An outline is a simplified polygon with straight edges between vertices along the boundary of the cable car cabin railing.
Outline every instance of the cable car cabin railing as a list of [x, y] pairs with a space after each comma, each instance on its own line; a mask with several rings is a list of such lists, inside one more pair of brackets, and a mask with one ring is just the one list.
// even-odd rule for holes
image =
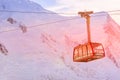
[[97, 59], [103, 58], [105, 56], [104, 53], [104, 49], [101, 43], [85, 43], [87, 44], [82, 44], [81, 46], [81, 44], [74, 48], [74, 52], [72, 53], [74, 53], [73, 57], [73, 61], [76, 62], [86, 62]]

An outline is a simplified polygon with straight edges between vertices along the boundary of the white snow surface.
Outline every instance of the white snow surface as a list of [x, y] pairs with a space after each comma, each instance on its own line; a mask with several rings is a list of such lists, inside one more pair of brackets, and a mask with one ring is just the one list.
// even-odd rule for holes
[[[92, 15], [91, 16], [91, 36], [93, 42], [99, 42], [103, 44], [105, 51], [105, 53], [106, 57], [101, 59], [96, 60], [89, 62], [82, 63], [80, 62], [73, 62], [72, 58], [73, 52], [73, 48], [79, 44], [83, 44], [87, 41], [86, 28], [85, 19], [81, 18], [79, 17], [81, 16], [71, 17], [63, 17], [56, 14], [45, 14], [23, 13], [14, 13], [6, 12], [8, 13], [0, 12], [0, 31], [9, 30], [16, 28], [19, 30], [4, 32], [0, 33], [0, 42], [5, 45], [8, 51], [8, 55], [6, 57], [5, 55], [1, 53], [0, 56], [0, 80], [120, 80], [120, 68], [119, 70], [120, 64], [120, 36], [119, 38], [120, 30], [120, 26], [112, 20], [112, 19], [106, 12], [96, 13]], [[35, 3], [28, 0], [0, 0], [0, 9], [5, 10], [10, 10], [31, 11], [42, 11], [51, 12], [44, 9], [42, 7]], [[16, 24], [10, 24], [6, 19], [10, 17], [14, 18], [17, 22], [20, 22], [26, 25], [28, 29], [27, 33], [23, 34]], [[76, 18], [76, 19], [65, 21], [58, 22], [53, 24], [41, 25], [37, 27], [32, 27], [30, 26], [46, 23], [58, 21], [59, 20], [70, 19], [72, 18]]]

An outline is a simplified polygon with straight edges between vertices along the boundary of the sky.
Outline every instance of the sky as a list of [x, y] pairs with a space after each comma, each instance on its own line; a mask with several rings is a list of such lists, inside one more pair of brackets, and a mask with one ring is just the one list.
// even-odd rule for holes
[[[116, 10], [120, 10], [120, 0], [30, 0], [36, 2], [42, 6], [44, 8], [48, 10], [49, 10], [60, 13], [62, 12], [65, 13], [75, 13], [76, 16], [77, 14], [77, 12], [82, 11], [91, 11], [91, 10], [95, 12], [107, 11]], [[111, 15], [114, 20], [120, 25], [120, 15], [115, 15]], [[109, 14], [113, 14], [115, 13], [111, 13]], [[120, 12], [118, 13], [120, 14]]]

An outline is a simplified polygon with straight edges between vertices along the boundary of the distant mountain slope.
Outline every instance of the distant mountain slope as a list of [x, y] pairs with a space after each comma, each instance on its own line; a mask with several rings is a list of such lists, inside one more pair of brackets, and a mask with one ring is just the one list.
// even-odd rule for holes
[[16, 0], [0, 0], [0, 10], [13, 10], [26, 11], [45, 11], [45, 9], [44, 9], [39, 5], [35, 3], [28, 0], [18, 0], [20, 1]]

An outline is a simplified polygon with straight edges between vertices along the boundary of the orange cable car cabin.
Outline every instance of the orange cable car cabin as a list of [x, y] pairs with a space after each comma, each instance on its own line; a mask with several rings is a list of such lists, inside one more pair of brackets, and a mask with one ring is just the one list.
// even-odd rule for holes
[[100, 43], [91, 42], [90, 29], [90, 18], [89, 14], [92, 14], [94, 12], [90, 11], [88, 12], [80, 12], [77, 14], [81, 14], [81, 17], [85, 17], [86, 19], [87, 27], [88, 41], [87, 43], [83, 44], [79, 44], [78, 46], [74, 47], [73, 54], [73, 61], [76, 62], [86, 62], [94, 60], [103, 58], [104, 56], [105, 58], [105, 53], [103, 45]]

